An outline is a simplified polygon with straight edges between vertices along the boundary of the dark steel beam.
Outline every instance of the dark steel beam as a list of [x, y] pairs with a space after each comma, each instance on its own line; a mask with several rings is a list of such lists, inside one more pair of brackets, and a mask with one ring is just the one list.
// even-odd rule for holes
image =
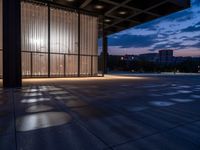
[[143, 13], [146, 13], [150, 10], [164, 4], [168, 2], [168, 0], [163, 0], [163, 1], [157, 4], [153, 5], [153, 6], [146, 9], [140, 12], [134, 14], [122, 19], [121, 20], [110, 25], [105, 28], [107, 28], [111, 27], [117, 24], [127, 20], [133, 17]]
[[80, 8], [84, 8], [92, 2], [92, 0], [87, 0], [82, 4], [81, 4]]
[[[136, 12], [136, 13], [144, 11], [141, 9], [132, 7], [127, 5], [128, 2], [123, 2], [122, 4], [121, 2], [121, 7], [127, 8], [132, 10]], [[110, 4], [117, 6], [120, 4], [115, 2], [114, 2], [110, 0], [100, 0], [100, 1]], [[147, 11], [146, 13], [151, 15], [158, 16], [159, 18], [160, 15]], [[106, 14], [108, 14], [107, 12]]]
[[20, 0], [3, 0], [3, 86], [4, 88], [8, 88], [21, 87], [22, 85], [22, 77], [21, 72], [22, 74], [21, 63], [21, 9]]
[[105, 15], [107, 15], [117, 9], [121, 7], [131, 1], [132, 0], [125, 0], [125, 1], [117, 5], [105, 13]]

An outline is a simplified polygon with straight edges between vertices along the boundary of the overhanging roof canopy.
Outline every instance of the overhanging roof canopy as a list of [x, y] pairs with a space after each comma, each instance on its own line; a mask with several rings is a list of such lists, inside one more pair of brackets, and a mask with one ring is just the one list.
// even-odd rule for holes
[[[108, 34], [112, 34], [131, 27], [144, 23], [163, 16], [185, 9], [189, 7], [190, 7], [190, 0], [46, 0], [48, 1], [70, 7], [97, 13], [100, 15], [104, 15], [105, 17], [104, 18], [105, 28]], [[103, 23], [100, 23], [100, 27], [101, 25]]]

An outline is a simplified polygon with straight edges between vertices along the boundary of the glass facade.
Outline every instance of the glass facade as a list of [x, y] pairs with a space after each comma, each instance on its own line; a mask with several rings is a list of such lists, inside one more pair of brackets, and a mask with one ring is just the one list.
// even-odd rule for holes
[[25, 76], [48, 76], [48, 8], [44, 5], [37, 5], [29, 3], [22, 2], [21, 5], [21, 38], [22, 44], [21, 42], [22, 54], [22, 75]]
[[[55, 8], [48, 8], [48, 6], [44, 4], [38, 4], [26, 2], [21, 2], [21, 28], [22, 36], [21, 34], [22, 42], [22, 73], [24, 77], [45, 76], [57, 77], [74, 76], [78, 76], [78, 72], [80, 72], [80, 76], [96, 76], [98, 72], [98, 54], [97, 50], [98, 30], [98, 18], [84, 14], [79, 14], [75, 11], [65, 9]], [[80, 29], [79, 26], [79, 20], [80, 22]]]

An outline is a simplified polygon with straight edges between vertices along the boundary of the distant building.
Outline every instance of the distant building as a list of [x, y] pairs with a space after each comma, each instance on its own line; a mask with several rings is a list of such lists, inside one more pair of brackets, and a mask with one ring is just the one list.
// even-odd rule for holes
[[173, 50], [159, 50], [159, 61], [160, 63], [169, 64], [174, 62]]
[[139, 57], [140, 60], [151, 62], [157, 62], [159, 58], [158, 55], [159, 57], [158, 53], [148, 53], [144, 54], [140, 54]]
[[184, 62], [184, 61], [193, 60], [193, 58], [191, 57], [175, 57], [174, 60], [175, 63], [178, 64]]
[[121, 60], [128, 61], [135, 61], [133, 60], [137, 59], [138, 56], [134, 55], [124, 55], [126, 56], [122, 56], [121, 59]]

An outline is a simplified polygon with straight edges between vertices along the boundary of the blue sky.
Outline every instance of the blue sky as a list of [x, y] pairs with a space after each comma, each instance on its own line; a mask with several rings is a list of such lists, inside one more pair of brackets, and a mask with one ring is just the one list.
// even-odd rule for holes
[[156, 52], [161, 49], [174, 49], [174, 56], [187, 56], [200, 57], [200, 0], [192, 0], [192, 4], [191, 8], [173, 14], [144, 24], [142, 25], [131, 28], [110, 36], [109, 35], [108, 42], [108, 48], [109, 54], [119, 55], [130, 54], [136, 54], [134, 55], [145, 53], [152, 53]]

